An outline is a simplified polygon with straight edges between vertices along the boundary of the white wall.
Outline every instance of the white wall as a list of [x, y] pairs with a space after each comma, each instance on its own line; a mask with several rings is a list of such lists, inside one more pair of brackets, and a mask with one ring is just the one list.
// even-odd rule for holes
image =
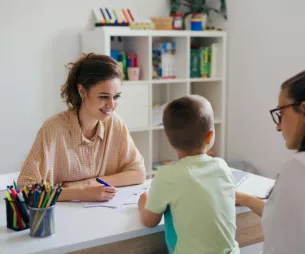
[[[0, 131], [2, 135], [0, 145], [0, 173], [10, 172], [19, 170], [43, 120], [66, 107], [60, 102], [59, 89], [65, 78], [64, 65], [79, 56], [79, 32], [90, 27], [92, 22], [91, 7], [110, 6], [110, 1], [100, 0], [77, 1], [73, 0], [36, 1], [32, 0], [14, 2], [1, 0], [0, 17], [0, 86], [1, 90], [0, 109]], [[303, 13], [305, 2], [301, 0], [288, 1], [280, 0], [228, 0], [229, 20], [226, 26], [229, 34], [228, 79], [228, 149], [227, 154], [229, 160], [245, 160], [255, 165], [264, 175], [273, 176], [282, 162], [289, 158], [289, 153], [285, 149], [281, 134], [275, 132], [275, 127], [270, 117], [268, 110], [276, 106], [279, 88], [282, 81], [300, 70], [305, 69], [304, 58], [305, 35], [302, 31], [302, 25], [305, 21]], [[155, 15], [167, 15], [168, 9], [168, 0], [130, 0], [123, 4], [123, 0], [111, 1], [112, 7], [129, 7], [140, 20]]]
[[96, 0], [88, 0], [84, 1], [68, 0], [63, 1], [59, 0], [47, 1], [32, 0], [22, 1], [7, 1], [1, 0], [0, 17], [0, 87], [1, 91], [0, 106], [0, 114], [1, 118], [0, 127], [1, 138], [0, 145], [0, 174], [19, 170], [32, 144], [37, 132], [44, 120], [53, 114], [66, 108], [60, 98], [60, 87], [65, 78], [65, 70], [64, 65], [70, 61], [74, 61], [79, 55], [80, 48], [79, 41], [79, 33], [84, 29], [91, 28], [92, 24], [91, 10], [95, 7], [113, 7], [118, 8], [127, 7], [131, 9], [137, 19], [146, 19], [151, 16], [158, 15], [167, 15], [169, 9], [167, 0], [118, 0], [114, 1]]
[[305, 68], [305, 35], [302, 26], [305, 22], [304, 10], [305, 6], [305, 1], [299, 0], [290, 1], [278, 0], [228, 0], [229, 20], [227, 24], [229, 48], [228, 67], [228, 132], [227, 155], [229, 160], [241, 159], [252, 163], [263, 175], [274, 176], [283, 162], [288, 159], [291, 154], [285, 148], [281, 133], [275, 132], [275, 126], [270, 117], [269, 110], [277, 106], [277, 98], [281, 83], [287, 78]]

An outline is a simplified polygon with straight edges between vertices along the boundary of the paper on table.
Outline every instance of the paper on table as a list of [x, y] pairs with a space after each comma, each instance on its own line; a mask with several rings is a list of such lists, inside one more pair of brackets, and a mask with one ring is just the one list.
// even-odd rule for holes
[[127, 190], [121, 189], [123, 190], [118, 190], [118, 191], [113, 199], [109, 201], [101, 202], [83, 202], [83, 204], [85, 208], [98, 207], [102, 207], [117, 208], [121, 207], [126, 201], [130, 197], [135, 193], [131, 190]]
[[134, 189], [133, 195], [127, 199], [125, 203], [124, 203], [125, 205], [134, 204], [138, 204], [138, 201], [140, 197], [140, 195], [146, 191], [148, 192], [149, 190], [150, 185], [145, 185], [141, 186], [136, 189]]
[[118, 191], [113, 199], [109, 201], [103, 202], [82, 202], [85, 208], [97, 207], [101, 207], [118, 208], [124, 205], [131, 204], [137, 204], [139, 198], [141, 194], [149, 189], [150, 184], [144, 184], [146, 185], [141, 185], [128, 187], [118, 188]]

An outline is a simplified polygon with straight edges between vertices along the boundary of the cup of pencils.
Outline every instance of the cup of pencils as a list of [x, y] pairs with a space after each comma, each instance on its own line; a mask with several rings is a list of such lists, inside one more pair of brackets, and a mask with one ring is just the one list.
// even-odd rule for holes
[[19, 231], [24, 230], [29, 228], [29, 209], [27, 196], [24, 190], [21, 190], [17, 185], [15, 181], [14, 180], [14, 184], [10, 186], [7, 186], [7, 190], [5, 191], [6, 199], [5, 197], [6, 210], [6, 214], [7, 228], [11, 229], [15, 231]]
[[62, 186], [57, 184], [54, 187], [47, 184], [34, 184], [29, 189], [28, 195], [29, 205], [29, 219], [30, 235], [34, 237], [44, 237], [51, 236], [55, 234], [55, 220], [54, 215], [56, 203], [59, 196], [62, 190]]

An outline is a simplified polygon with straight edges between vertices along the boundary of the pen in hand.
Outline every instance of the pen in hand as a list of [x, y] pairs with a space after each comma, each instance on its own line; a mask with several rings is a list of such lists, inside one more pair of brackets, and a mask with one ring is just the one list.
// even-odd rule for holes
[[98, 178], [96, 178], [96, 181], [100, 183], [101, 184], [105, 185], [107, 187], [113, 187], [111, 185], [104, 181]]

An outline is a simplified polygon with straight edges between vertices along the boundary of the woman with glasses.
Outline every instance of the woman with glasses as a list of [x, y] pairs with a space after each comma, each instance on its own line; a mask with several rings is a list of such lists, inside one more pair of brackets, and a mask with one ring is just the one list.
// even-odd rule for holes
[[[114, 197], [116, 190], [113, 186], [123, 186], [143, 183], [145, 179], [145, 171], [143, 158], [137, 149], [125, 125], [114, 111], [121, 95], [121, 89], [122, 77], [121, 68], [117, 62], [110, 57], [105, 55], [89, 54], [82, 57], [77, 61], [69, 65], [70, 69], [67, 79], [62, 87], [61, 94], [69, 109], [46, 120], [40, 129], [30, 152], [21, 170], [18, 180], [20, 186], [45, 181], [52, 185], [62, 183], [64, 188], [60, 196], [60, 200], [103, 201], [109, 200]], [[106, 183], [111, 186], [105, 186], [97, 182], [97, 176]]]
[[278, 107], [270, 111], [277, 130], [281, 132], [285, 141], [287, 149], [297, 151], [287, 163], [283, 165], [274, 188], [267, 202], [247, 194], [236, 192], [236, 204], [248, 207], [258, 215], [262, 216], [262, 220], [264, 236], [264, 254], [298, 254], [305, 253], [305, 200], [304, 196], [305, 192], [305, 98], [305, 70], [289, 79], [282, 84], [278, 102]]

